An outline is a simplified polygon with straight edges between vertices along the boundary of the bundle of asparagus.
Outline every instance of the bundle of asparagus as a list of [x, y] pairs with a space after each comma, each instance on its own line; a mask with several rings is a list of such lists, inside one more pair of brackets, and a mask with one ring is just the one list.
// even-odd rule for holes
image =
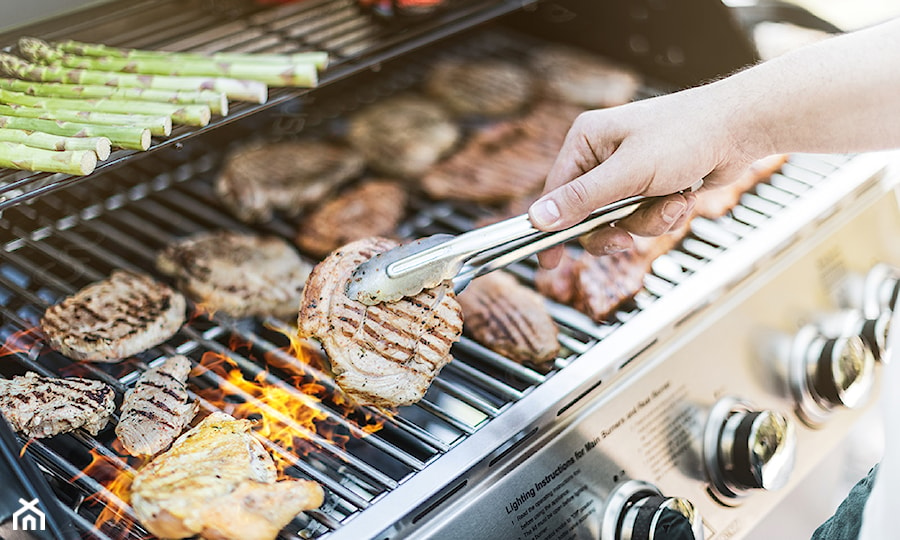
[[[213, 114], [228, 115], [228, 100], [240, 100], [263, 104], [268, 98], [268, 86], [312, 87], [318, 85], [318, 72], [328, 65], [328, 53], [310, 52], [290, 54], [218, 53], [209, 54], [129, 49], [72, 41], [49, 43], [36, 38], [22, 37], [17, 49], [25, 59], [0, 51], [0, 73], [9, 78], [0, 78], [0, 167], [89, 175], [99, 160], [108, 159], [111, 146], [145, 151], [150, 145], [150, 135], [169, 136], [173, 123], [206, 127]], [[84, 156], [91, 152], [95, 159]]]

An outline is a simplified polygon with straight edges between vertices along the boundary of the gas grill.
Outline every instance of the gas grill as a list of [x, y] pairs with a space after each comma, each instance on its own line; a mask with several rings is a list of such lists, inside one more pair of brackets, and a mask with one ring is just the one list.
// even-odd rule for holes
[[[158, 250], [176, 239], [202, 230], [225, 229], [293, 237], [297, 222], [283, 216], [254, 227], [238, 221], [220, 205], [211, 183], [227, 151], [250, 140], [339, 135], [345, 115], [370, 102], [414, 86], [433, 59], [446, 55], [523, 58], [532, 46], [554, 39], [587, 45], [641, 67], [652, 76], [642, 98], [731, 69], [749, 50], [731, 25], [717, 27], [737, 43], [733, 58], [696, 57], [697, 42], [674, 40], [678, 32], [657, 18], [662, 8], [652, 2], [633, 9], [619, 33], [645, 23], [647, 45], [599, 44], [583, 28], [605, 8], [578, 3], [460, 2], [431, 19], [400, 23], [376, 22], [345, 0], [314, 0], [270, 8], [247, 2], [132, 2], [91, 9], [72, 21], [49, 21], [21, 32], [139, 47], [164, 46], [171, 49], [280, 51], [306, 47], [330, 50], [337, 60], [317, 91], [277, 91], [266, 105], [245, 107], [201, 130], [182, 129], [144, 154], [120, 151], [91, 178], [5, 172], [0, 221], [0, 337], [5, 343], [0, 375], [86, 376], [107, 382], [121, 397], [143, 371], [173, 354], [185, 354], [195, 366], [189, 384], [203, 411], [266, 418], [259, 437], [287, 475], [315, 480], [326, 489], [326, 502], [320, 509], [302, 513], [282, 531], [281, 538], [596, 538], [647, 537], [646, 520], [677, 506], [705, 538], [737, 538], [747, 534], [842, 438], [869, 400], [851, 404], [819, 398], [813, 418], [798, 411], [797, 392], [816, 393], [790, 374], [797, 361], [795, 332], [823, 312], [859, 306], [849, 283], [866, 280], [875, 265], [880, 289], [896, 285], [896, 275], [876, 264], [900, 264], [900, 252], [871, 231], [900, 231], [889, 155], [794, 155], [771, 180], [744, 194], [739, 205], [719, 220], [695, 219], [680, 246], [655, 260], [640, 292], [602, 324], [548, 299], [547, 306], [560, 327], [561, 356], [545, 371], [515, 363], [465, 337], [453, 348], [453, 356], [420, 403], [391, 412], [348, 404], [342, 398], [315, 343], [294, 340], [293, 320], [246, 318], [196, 312], [172, 340], [115, 365], [76, 363], [47, 348], [35, 326], [46, 307], [118, 268], [151, 271]], [[19, 441], [43, 472], [72, 526], [82, 538], [146, 538], [121, 485], [138, 463], [123, 457], [110, 427], [95, 437], [80, 431], [48, 439]], [[399, 233], [406, 238], [470, 230], [490, 209], [430, 200], [416, 195]], [[783, 462], [763, 463], [779, 482], [751, 477], [755, 457], [729, 455], [720, 445], [762, 438], [757, 417], [788, 427], [772, 441]], [[528, 259], [508, 269], [528, 285], [533, 283], [537, 261]], [[150, 12], [159, 15], [150, 25], [129, 26]], [[860, 371], [848, 384], [872, 382]], [[686, 2], [695, 16], [702, 2]], [[843, 343], [858, 336], [828, 336]], [[716, 18], [727, 14], [707, 5]]]

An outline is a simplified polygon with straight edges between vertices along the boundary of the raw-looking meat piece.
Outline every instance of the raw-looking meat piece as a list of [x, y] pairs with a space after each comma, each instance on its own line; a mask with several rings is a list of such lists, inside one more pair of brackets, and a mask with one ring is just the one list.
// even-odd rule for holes
[[178, 240], [161, 251], [157, 257], [156, 266], [162, 273], [175, 277], [179, 288], [203, 308], [211, 312], [221, 311], [233, 317], [258, 316], [286, 317], [295, 315], [305, 282], [313, 265], [303, 260], [289, 243], [277, 236], [260, 236], [229, 231], [213, 231], [200, 233]]
[[586, 51], [562, 45], [550, 45], [537, 50], [532, 56], [531, 65], [544, 83], [544, 90], [548, 97], [559, 99], [587, 108], [599, 108], [621, 105], [634, 100], [642, 82], [641, 77], [635, 72], [604, 58]]
[[0, 412], [10, 423], [15, 430], [30, 438], [45, 438], [83, 428], [92, 435], [97, 435], [106, 425], [115, 408], [115, 394], [112, 388], [100, 381], [78, 378], [57, 378], [43, 377], [29, 371], [25, 376], [17, 376], [9, 380], [0, 378]]
[[182, 432], [190, 423], [198, 410], [199, 402], [190, 399], [185, 383], [191, 369], [191, 362], [184, 356], [178, 355], [167, 358], [161, 365], [149, 369], [140, 376], [133, 389], [126, 392], [123, 400], [119, 421], [115, 428], [115, 432], [126, 451], [133, 456], [152, 456], [167, 448]]
[[439, 61], [426, 75], [424, 86], [426, 93], [438, 99], [456, 113], [489, 116], [501, 116], [514, 114], [523, 109], [532, 98], [535, 85], [534, 77], [528, 69], [505, 60], [497, 59], [473, 59], [449, 58]]
[[252, 421], [237, 420], [224, 413], [214, 412], [175, 441], [170, 449], [155, 458], [136, 473], [131, 488], [131, 502], [141, 524], [154, 535], [163, 538], [186, 538], [198, 535], [206, 539], [272, 540], [299, 512], [320, 507], [325, 496], [322, 487], [317, 482], [295, 479], [276, 480], [277, 474], [273, 459], [252, 433]]
[[559, 353], [560, 348], [557, 336], [558, 328], [546, 309], [543, 298], [533, 290], [523, 285], [514, 276], [502, 271], [496, 271], [474, 279], [458, 297], [463, 312], [464, 332], [488, 348], [517, 362], [533, 364], [539, 366], [553, 362]]
[[535, 193], [543, 186], [547, 175], [555, 160], [572, 123], [582, 110], [567, 104], [544, 102], [534, 108], [528, 115], [518, 119], [494, 123], [476, 132], [459, 151], [430, 169], [422, 179], [422, 188], [432, 198], [438, 200], [449, 199], [470, 201], [488, 204], [500, 203]]
[[186, 301], [182, 295], [145, 274], [115, 269], [107, 279], [92, 284], [47, 309], [39, 323], [52, 348], [73, 359], [97, 362], [115, 362], [148, 349], [165, 341], [179, 330], [185, 319]]
[[329, 195], [347, 181], [360, 175], [365, 167], [364, 159], [360, 154], [347, 147], [315, 140], [297, 140], [272, 143], [252, 143], [234, 150], [227, 156], [216, 179], [215, 189], [224, 204], [240, 219], [247, 222], [263, 222], [271, 219], [275, 211], [282, 211], [288, 215], [294, 215], [306, 207], [316, 203]]
[[422, 399], [433, 379], [451, 359], [450, 349], [462, 332], [462, 312], [449, 281], [396, 302], [367, 306], [346, 296], [346, 287], [356, 267], [373, 256], [398, 246], [397, 242], [385, 238], [373, 237], [356, 241], [339, 248], [314, 268], [305, 288], [298, 318], [299, 336], [318, 338], [328, 355], [336, 381], [343, 391], [362, 404], [389, 407], [409, 405]]
[[383, 100], [369, 106], [354, 115], [350, 120], [347, 136], [348, 141], [365, 156], [367, 163], [375, 170], [384, 175], [402, 178], [417, 178], [453, 149], [460, 137], [460, 128], [451, 119], [447, 111], [437, 103], [422, 96], [407, 94]]
[[352, 241], [371, 236], [380, 236], [391, 237], [405, 213], [408, 196], [407, 190], [397, 182], [389, 180], [375, 179], [365, 181], [356, 186], [350, 188], [322, 205], [303, 218], [299, 226], [295, 241], [300, 248], [316, 257], [323, 257], [335, 249]]
[[788, 159], [788, 154], [776, 154], [756, 161], [749, 166], [747, 170], [734, 181], [724, 186], [711, 189], [704, 189], [697, 192], [697, 201], [694, 208], [694, 213], [709, 219], [715, 219], [724, 215], [738, 204], [742, 195], [760, 183], [767, 181], [775, 173], [779, 171], [781, 167]]

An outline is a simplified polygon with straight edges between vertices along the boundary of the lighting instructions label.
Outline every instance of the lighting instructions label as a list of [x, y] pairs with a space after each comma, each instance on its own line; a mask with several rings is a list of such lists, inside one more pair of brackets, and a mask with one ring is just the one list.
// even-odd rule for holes
[[519, 530], [518, 539], [557, 539], [561, 540], [587, 538], [584, 534], [584, 522], [596, 513], [593, 497], [588, 496], [586, 485], [577, 481], [583, 470], [576, 466], [577, 458], [573, 457], [561, 464], [531, 487], [506, 504], [506, 511], [509, 523]]

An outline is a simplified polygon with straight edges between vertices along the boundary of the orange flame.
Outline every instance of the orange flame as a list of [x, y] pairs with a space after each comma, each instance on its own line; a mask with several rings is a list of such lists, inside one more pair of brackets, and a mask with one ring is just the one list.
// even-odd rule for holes
[[0, 348], [0, 357], [10, 355], [28, 353], [36, 346], [42, 346], [43, 335], [41, 331], [37, 326], [23, 330], [17, 331], [9, 336]]
[[[97, 501], [102, 505], [102, 509], [94, 524], [96, 528], [115, 529], [123, 531], [122, 537], [135, 525], [121, 504], [130, 505], [130, 487], [134, 477], [134, 471], [143, 464], [144, 460], [121, 455], [107, 455], [96, 449], [90, 449], [91, 462], [76, 476], [69, 480], [74, 481], [83, 476], [89, 476], [95, 480], [104, 487], [106, 491], [93, 494], [85, 501]], [[117, 439], [112, 445], [118, 454], [124, 454], [120, 444]]]

